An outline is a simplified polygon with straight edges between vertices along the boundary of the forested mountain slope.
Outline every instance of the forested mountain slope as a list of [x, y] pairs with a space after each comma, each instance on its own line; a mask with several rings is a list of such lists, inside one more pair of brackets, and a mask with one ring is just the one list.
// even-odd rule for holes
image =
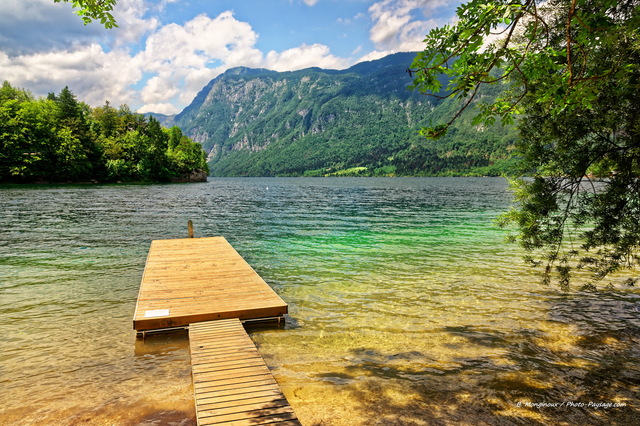
[[509, 149], [515, 137], [515, 129], [499, 127], [483, 128], [471, 126], [472, 111], [465, 113], [446, 138], [436, 141], [425, 141], [417, 132], [420, 127], [451, 113], [459, 105], [449, 100], [441, 101], [406, 89], [412, 80], [406, 71], [414, 57], [415, 53], [399, 53], [374, 61], [360, 63], [348, 69], [339, 71], [314, 68], [291, 72], [278, 72], [261, 69], [234, 68], [212, 80], [185, 110], [174, 118], [174, 123], [207, 151], [211, 175], [221, 176], [329, 175], [436, 175], [501, 174], [509, 164]]

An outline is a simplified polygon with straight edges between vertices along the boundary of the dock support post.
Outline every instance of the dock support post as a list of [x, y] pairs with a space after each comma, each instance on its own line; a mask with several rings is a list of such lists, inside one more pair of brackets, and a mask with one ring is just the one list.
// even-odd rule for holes
[[194, 238], [194, 233], [192, 220], [188, 220], [188, 237], [190, 238]]

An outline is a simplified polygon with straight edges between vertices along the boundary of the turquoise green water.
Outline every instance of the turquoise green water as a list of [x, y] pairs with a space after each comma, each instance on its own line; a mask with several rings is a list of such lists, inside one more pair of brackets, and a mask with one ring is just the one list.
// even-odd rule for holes
[[[627, 423], [637, 415], [640, 378], [640, 296], [636, 290], [619, 288], [598, 296], [579, 292], [568, 295], [538, 284], [538, 278], [521, 262], [518, 248], [503, 244], [504, 232], [494, 227], [492, 220], [509, 206], [510, 196], [502, 179], [439, 178], [401, 179], [212, 179], [204, 185], [0, 186], [0, 320], [3, 325], [0, 358], [0, 424], [193, 424], [194, 416], [188, 351], [184, 334], [136, 341], [131, 325], [139, 283], [151, 239], [186, 237], [186, 221], [194, 220], [196, 236], [224, 235], [291, 307], [286, 328], [252, 330], [251, 335], [304, 424], [350, 425], [393, 424], [594, 424]], [[622, 407], [594, 408], [596, 403], [618, 403]], [[540, 407], [539, 403], [566, 403], [561, 407]]]

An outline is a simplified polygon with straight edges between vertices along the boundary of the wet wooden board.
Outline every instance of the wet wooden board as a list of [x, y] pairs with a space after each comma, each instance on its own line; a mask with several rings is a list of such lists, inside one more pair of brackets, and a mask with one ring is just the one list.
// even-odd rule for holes
[[192, 324], [189, 328], [189, 336], [193, 381], [198, 425], [263, 425], [268, 424], [291, 425], [301, 425], [258, 351], [238, 319], [230, 319]]
[[160, 240], [152, 241], [140, 287], [133, 323], [134, 330], [142, 331], [185, 326], [196, 322], [230, 318], [253, 319], [279, 317], [287, 313], [288, 306], [251, 267], [223, 237]]

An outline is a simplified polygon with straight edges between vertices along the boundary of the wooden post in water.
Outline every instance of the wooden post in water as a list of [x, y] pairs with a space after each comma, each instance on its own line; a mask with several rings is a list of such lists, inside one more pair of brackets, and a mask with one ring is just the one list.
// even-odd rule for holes
[[188, 237], [190, 238], [194, 238], [194, 233], [192, 220], [188, 220]]

